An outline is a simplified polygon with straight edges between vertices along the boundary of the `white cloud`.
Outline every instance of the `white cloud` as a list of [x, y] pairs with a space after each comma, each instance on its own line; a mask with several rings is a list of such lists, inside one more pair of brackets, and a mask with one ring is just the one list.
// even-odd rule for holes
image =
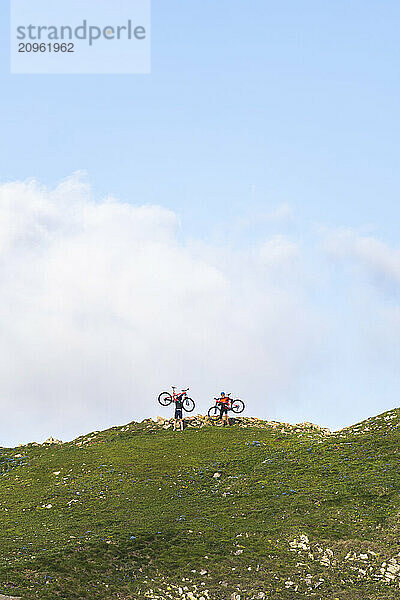
[[338, 258], [349, 258], [366, 268], [374, 275], [380, 276], [395, 283], [400, 283], [400, 249], [391, 247], [380, 240], [372, 236], [362, 236], [352, 229], [342, 229], [335, 232], [328, 237], [326, 245], [329, 252], [334, 256]]
[[158, 413], [155, 401], [157, 393], [171, 384], [190, 386], [201, 411], [206, 410], [218, 388], [227, 388], [248, 401], [250, 412], [267, 416], [274, 399], [284, 398], [288, 388], [298, 381], [316, 346], [316, 323], [299, 278], [300, 249], [293, 241], [279, 236], [266, 240], [255, 249], [236, 251], [178, 241], [178, 216], [159, 206], [135, 206], [111, 198], [95, 201], [87, 184], [77, 174], [51, 190], [33, 181], [0, 185], [0, 404], [9, 442], [55, 435], [67, 438], [85, 431]]
[[293, 210], [289, 203], [284, 202], [273, 207], [268, 211], [253, 211], [238, 218], [234, 222], [233, 226], [235, 230], [245, 230], [260, 226], [269, 226], [278, 224], [289, 221], [293, 216]]
[[298, 244], [289, 239], [286, 236], [278, 235], [273, 236], [262, 244], [259, 250], [260, 258], [264, 266], [280, 268], [284, 264], [289, 265], [295, 263], [300, 254], [300, 250]]
[[289, 204], [285, 202], [280, 204], [276, 206], [272, 212], [266, 215], [266, 220], [285, 220], [289, 219], [293, 216], [293, 212], [292, 208]]
[[[375, 372], [375, 381], [380, 383], [383, 391], [392, 380], [398, 383], [398, 363], [400, 355], [400, 286], [400, 250], [370, 235], [364, 235], [351, 228], [343, 228], [330, 233], [326, 238], [326, 248], [330, 257], [341, 264], [341, 272], [350, 273], [344, 288], [346, 296], [346, 317], [350, 328], [356, 332], [358, 340], [356, 359], [362, 359], [362, 367], [366, 378]], [[392, 398], [395, 403], [398, 394]], [[336, 287], [343, 286], [343, 281]], [[350, 265], [350, 270], [346, 269]]]

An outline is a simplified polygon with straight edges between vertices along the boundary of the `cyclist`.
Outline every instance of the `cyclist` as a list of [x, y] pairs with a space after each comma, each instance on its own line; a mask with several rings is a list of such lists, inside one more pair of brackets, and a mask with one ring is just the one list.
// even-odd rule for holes
[[220, 409], [220, 418], [223, 422], [223, 425], [229, 425], [228, 412], [229, 406], [230, 408], [230, 403], [231, 399], [224, 393], [226, 392], [221, 392], [220, 396], [217, 400], [217, 404], [219, 405]]
[[182, 415], [183, 409], [184, 395], [183, 391], [182, 393], [176, 395], [174, 399], [175, 405], [174, 427], [173, 429], [174, 431], [178, 429], [178, 430], [183, 431], [184, 429], [183, 414]]

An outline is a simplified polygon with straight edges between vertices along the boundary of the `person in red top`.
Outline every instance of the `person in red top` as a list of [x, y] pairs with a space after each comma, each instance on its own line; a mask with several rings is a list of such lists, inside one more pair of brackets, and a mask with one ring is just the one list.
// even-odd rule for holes
[[224, 426], [229, 425], [228, 414], [228, 408], [230, 407], [230, 403], [231, 399], [224, 393], [226, 392], [221, 392], [220, 396], [217, 400], [217, 404], [219, 404], [220, 408], [220, 418], [223, 422]]

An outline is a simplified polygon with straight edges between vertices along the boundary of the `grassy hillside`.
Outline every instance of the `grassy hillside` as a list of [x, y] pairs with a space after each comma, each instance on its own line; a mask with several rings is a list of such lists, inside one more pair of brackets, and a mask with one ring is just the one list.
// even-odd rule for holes
[[291, 599], [296, 598], [373, 600], [398, 598], [400, 585], [400, 497], [399, 452], [400, 412], [399, 408], [334, 434], [305, 425], [297, 427], [242, 418], [229, 428], [194, 421], [183, 433], [174, 433], [166, 422], [145, 421], [92, 434], [63, 445], [32, 445], [0, 451], [0, 593], [30, 599], [39, 598], [51, 600], [164, 598], [199, 599]]

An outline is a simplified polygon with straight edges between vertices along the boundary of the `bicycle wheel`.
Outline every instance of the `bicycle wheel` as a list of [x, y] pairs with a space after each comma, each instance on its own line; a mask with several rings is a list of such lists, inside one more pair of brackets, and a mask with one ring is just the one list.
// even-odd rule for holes
[[232, 411], [237, 414], [243, 412], [245, 407], [244, 402], [239, 399], [236, 399], [232, 401], [231, 408]]
[[220, 409], [219, 407], [215, 405], [216, 406], [211, 407], [208, 412], [208, 417], [213, 420], [217, 420], [220, 419]]
[[170, 405], [172, 401], [172, 397], [170, 393], [168, 392], [162, 392], [158, 397], [158, 401], [162, 406], [166, 406]]
[[195, 403], [194, 402], [191, 398], [187, 397], [186, 397], [183, 403], [183, 407], [186, 412], [191, 412], [193, 411], [195, 407]]

